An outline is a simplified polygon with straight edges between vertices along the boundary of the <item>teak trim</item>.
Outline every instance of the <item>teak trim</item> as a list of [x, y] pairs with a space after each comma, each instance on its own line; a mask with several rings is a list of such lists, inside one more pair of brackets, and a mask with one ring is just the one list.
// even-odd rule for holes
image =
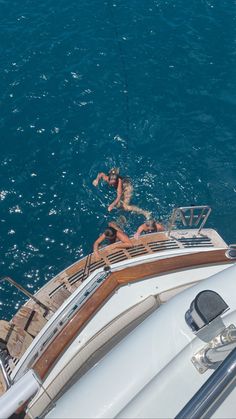
[[114, 272], [107, 278], [104, 281], [91, 297], [90, 297], [52, 341], [32, 367], [42, 380], [44, 379], [51, 368], [63, 352], [93, 316], [113, 293], [120, 287], [126, 284], [144, 279], [153, 275], [158, 275], [180, 270], [207, 265], [222, 263], [233, 263], [225, 255], [225, 249], [209, 251], [171, 257], [150, 262], [146, 262], [132, 267], [125, 268], [122, 270]]

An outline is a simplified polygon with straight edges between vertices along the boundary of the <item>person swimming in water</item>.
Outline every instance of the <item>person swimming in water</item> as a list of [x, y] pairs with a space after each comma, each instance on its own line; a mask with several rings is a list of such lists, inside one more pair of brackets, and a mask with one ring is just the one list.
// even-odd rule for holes
[[95, 187], [98, 185], [100, 180], [102, 179], [109, 184], [109, 186], [116, 188], [117, 194], [116, 199], [109, 205], [108, 210], [109, 212], [113, 210], [113, 208], [121, 208], [127, 211], [132, 211], [143, 215], [147, 218], [150, 214], [150, 212], [144, 210], [134, 205], [130, 205], [130, 201], [132, 197], [133, 189], [133, 185], [128, 177], [123, 177], [119, 175], [119, 169], [115, 168], [112, 168], [107, 175], [103, 172], [99, 173], [93, 183]]
[[[98, 249], [100, 244], [104, 241], [107, 240], [109, 245], [110, 244], [114, 244], [113, 249], [125, 248], [129, 248], [133, 246], [132, 242], [129, 238], [119, 226], [114, 222], [110, 222], [109, 221], [108, 226], [105, 230], [98, 238], [94, 243], [93, 246], [93, 251], [97, 260], [100, 257]], [[119, 243], [115, 244], [117, 241], [121, 241]]]
[[155, 219], [151, 218], [148, 218], [145, 223], [139, 226], [136, 233], [134, 234], [134, 238], [136, 239], [140, 238], [139, 237], [142, 233], [146, 234], [151, 233], [162, 231], [166, 231], [165, 230], [164, 226], [160, 223], [156, 222]]

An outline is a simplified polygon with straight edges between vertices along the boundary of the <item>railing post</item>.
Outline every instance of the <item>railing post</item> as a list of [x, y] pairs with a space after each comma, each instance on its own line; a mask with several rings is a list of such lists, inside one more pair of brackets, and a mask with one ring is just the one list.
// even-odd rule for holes
[[[168, 236], [170, 236], [171, 231], [173, 227], [175, 224], [177, 217], [178, 214], [182, 222], [183, 226], [188, 227], [192, 227], [193, 225], [197, 227], [201, 220], [202, 218], [202, 222], [197, 232], [198, 235], [204, 226], [211, 212], [211, 208], [208, 206], [189, 206], [187, 207], [179, 207], [174, 209], [170, 218], [168, 228]], [[198, 215], [194, 215], [194, 210], [201, 210], [200, 214]], [[185, 211], [190, 211], [190, 215], [185, 216]], [[207, 211], [205, 214], [204, 216], [205, 211]], [[194, 219], [197, 218], [196, 220]]]
[[7, 389], [10, 388], [11, 384], [11, 382], [10, 377], [9, 377], [5, 367], [5, 359], [4, 350], [1, 350], [0, 353], [0, 369]]
[[217, 408], [219, 397], [223, 397], [225, 392], [233, 391], [233, 386], [229, 387], [236, 379], [236, 347], [227, 357], [213, 374], [209, 378], [178, 414], [175, 419], [197, 419], [201, 418], [206, 415], [208, 411]]
[[208, 211], [203, 220], [201, 225], [200, 226], [198, 230], [198, 234], [197, 232], [198, 235], [204, 226], [211, 212], [211, 208], [209, 206]]
[[47, 306], [36, 297], [27, 290], [26, 289], [11, 278], [7, 276], [0, 279], [0, 282], [6, 281], [10, 283], [19, 290], [27, 296], [34, 301], [45, 310], [46, 315], [49, 311], [54, 312], [52, 309]]
[[176, 218], [176, 213], [177, 209], [175, 208], [173, 211], [172, 215], [169, 222], [168, 229], [168, 236], [170, 236], [170, 233], [175, 222]]

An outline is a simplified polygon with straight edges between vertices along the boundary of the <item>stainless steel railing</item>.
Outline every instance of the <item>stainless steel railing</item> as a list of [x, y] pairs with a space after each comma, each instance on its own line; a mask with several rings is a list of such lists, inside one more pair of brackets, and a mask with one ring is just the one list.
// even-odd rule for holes
[[189, 228], [194, 227], [198, 227], [198, 229], [197, 233], [198, 235], [204, 226], [211, 212], [211, 208], [208, 206], [196, 206], [192, 205], [192, 206], [183, 207], [179, 207], [174, 209], [170, 218], [168, 228], [168, 235], [170, 235], [170, 233], [173, 228], [176, 224], [176, 221], [180, 221], [183, 226]]
[[7, 372], [5, 365], [6, 357], [4, 353], [4, 350], [1, 350], [0, 353], [0, 368], [2, 375], [5, 384], [7, 389], [10, 388], [11, 384], [11, 380]]
[[234, 388], [233, 384], [236, 384], [236, 347], [227, 357], [218, 368], [210, 377], [199, 390], [178, 414], [175, 419], [198, 419], [206, 416], [209, 411], [214, 412], [219, 404], [219, 397], [221, 397], [221, 403], [229, 394]]

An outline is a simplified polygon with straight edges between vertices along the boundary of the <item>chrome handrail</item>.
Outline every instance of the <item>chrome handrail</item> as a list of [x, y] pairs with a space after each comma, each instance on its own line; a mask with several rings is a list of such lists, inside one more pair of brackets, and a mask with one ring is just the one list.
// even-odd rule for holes
[[204, 416], [211, 410], [213, 412], [217, 408], [219, 401], [219, 397], [223, 397], [227, 391], [227, 395], [233, 390], [233, 386], [229, 387], [236, 379], [236, 347], [227, 357], [213, 374], [209, 378], [199, 390], [195, 394], [192, 398], [184, 407], [178, 414], [175, 419], [198, 419]]
[[[199, 224], [202, 219], [202, 221], [198, 229], [197, 233], [198, 235], [204, 226], [211, 212], [211, 208], [208, 206], [202, 205], [204, 206], [196, 206], [192, 205], [192, 206], [183, 207], [179, 207], [174, 209], [170, 218], [168, 228], [168, 236], [175, 225], [177, 219], [180, 218], [182, 222], [182, 224], [186, 227], [197, 227]], [[196, 215], [193, 213], [197, 211], [201, 211]], [[189, 215], [186, 216], [186, 212], [189, 212]]]
[[25, 413], [24, 411], [26, 403], [34, 396], [41, 387], [42, 383], [33, 371], [29, 370], [19, 381], [13, 383], [11, 387], [0, 397], [0, 417], [5, 419], [9, 418], [13, 418], [13, 414], [16, 413], [15, 417], [19, 418], [21, 417], [25, 417]]
[[5, 357], [4, 350], [1, 350], [0, 353], [0, 370], [5, 383], [7, 389], [10, 388], [11, 384], [11, 380], [6, 370], [5, 363]]

